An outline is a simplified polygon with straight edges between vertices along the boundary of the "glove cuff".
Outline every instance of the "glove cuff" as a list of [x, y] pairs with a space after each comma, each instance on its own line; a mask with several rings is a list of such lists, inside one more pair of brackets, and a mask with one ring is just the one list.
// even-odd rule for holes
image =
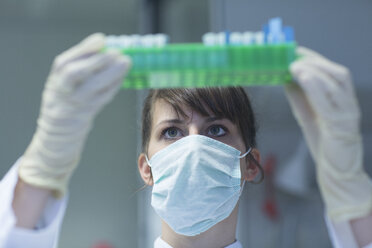
[[324, 200], [329, 217], [334, 221], [346, 221], [366, 216], [372, 213], [372, 181], [362, 168], [358, 173], [354, 173], [349, 175], [345, 175], [341, 178], [337, 173], [333, 173], [330, 176], [330, 171], [326, 172], [321, 170], [317, 171], [320, 190]]
[[78, 139], [69, 136], [64, 138], [64, 137], [57, 135], [48, 135], [41, 130], [38, 130], [35, 134], [29, 146], [21, 159], [19, 170], [19, 177], [25, 182], [34, 186], [53, 190], [54, 196], [59, 197], [63, 196], [66, 191], [68, 183], [73, 172], [77, 166], [80, 160], [80, 156], [85, 142], [85, 135]]
[[367, 216], [372, 213], [372, 190], [371, 193], [365, 198], [363, 202], [350, 206], [341, 207], [336, 209], [327, 209], [327, 212], [331, 220], [336, 221], [334, 222], [349, 221], [355, 219], [361, 218]]

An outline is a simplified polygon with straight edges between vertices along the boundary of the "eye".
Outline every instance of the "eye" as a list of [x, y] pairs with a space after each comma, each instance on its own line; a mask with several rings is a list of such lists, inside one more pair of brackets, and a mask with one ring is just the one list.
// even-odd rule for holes
[[226, 128], [222, 127], [224, 126], [218, 125], [214, 125], [210, 127], [208, 131], [208, 135], [218, 137], [220, 137], [226, 134]]
[[181, 134], [180, 130], [178, 128], [174, 127], [170, 127], [165, 129], [162, 131], [162, 136], [166, 139], [173, 139], [179, 137]]

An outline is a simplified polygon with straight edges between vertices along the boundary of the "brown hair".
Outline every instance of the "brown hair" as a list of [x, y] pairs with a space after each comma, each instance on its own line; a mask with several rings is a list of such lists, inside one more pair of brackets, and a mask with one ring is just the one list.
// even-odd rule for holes
[[[171, 89], [163, 89], [151, 90], [145, 100], [142, 115], [142, 152], [147, 153], [148, 146], [151, 134], [152, 124], [153, 106], [156, 100], [162, 99], [171, 105], [175, 110], [176, 114], [186, 116], [181, 107], [185, 106], [190, 108], [205, 116], [210, 115], [207, 113], [211, 112], [217, 117], [226, 118], [238, 126], [246, 148], [251, 147], [256, 147], [256, 124], [253, 111], [247, 95], [242, 87], [215, 87], [211, 88], [195, 88], [187, 89], [183, 88]], [[257, 165], [261, 173], [260, 183], [263, 179], [263, 171], [259, 163], [255, 160], [253, 156], [249, 154], [249, 158]]]

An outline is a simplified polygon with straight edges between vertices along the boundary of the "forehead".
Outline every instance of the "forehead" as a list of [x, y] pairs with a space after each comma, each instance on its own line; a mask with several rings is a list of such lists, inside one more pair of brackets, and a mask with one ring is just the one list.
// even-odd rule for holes
[[173, 118], [177, 117], [177, 113], [175, 109], [169, 103], [164, 100], [160, 99], [157, 99], [154, 104], [153, 107], [153, 123], [157, 124], [160, 120], [168, 118]]
[[[180, 113], [178, 113], [174, 107], [169, 103], [166, 101], [162, 99], [157, 99], [154, 104], [153, 107], [153, 122], [155, 125], [161, 121], [161, 120], [168, 119], [174, 119], [178, 118], [183, 119], [187, 119], [191, 117], [191, 116], [200, 115], [199, 113], [187, 106], [181, 104], [178, 106], [183, 112], [186, 116], [184, 116]], [[208, 116], [213, 116], [213, 113], [205, 106], [204, 105], [205, 108], [208, 112]]]

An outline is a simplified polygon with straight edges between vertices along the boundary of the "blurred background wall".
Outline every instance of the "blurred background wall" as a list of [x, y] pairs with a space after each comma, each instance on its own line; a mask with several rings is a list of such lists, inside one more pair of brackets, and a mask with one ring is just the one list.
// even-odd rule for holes
[[[371, 172], [372, 152], [372, 113], [370, 109], [372, 89], [372, 36], [369, 31], [372, 17], [372, 4], [369, 0], [352, 1], [340, 0], [322, 1], [318, 0], [310, 1], [209, 0], [77, 0], [58, 1], [54, 0], [3, 0], [0, 4], [0, 75], [1, 79], [0, 88], [0, 178], [26, 149], [35, 129], [35, 122], [38, 115], [41, 92], [54, 57], [91, 33], [99, 31], [110, 34], [152, 33], [151, 4], [159, 3], [157, 31], [169, 34], [172, 42], [199, 42], [203, 33], [210, 31], [257, 31], [270, 17], [281, 16], [285, 24], [294, 26], [298, 43], [309, 47], [350, 68], [353, 73], [363, 115], [363, 132], [367, 170]], [[60, 239], [60, 248], [89, 247], [101, 240], [107, 240], [117, 247], [151, 247], [154, 240], [160, 233], [160, 223], [150, 206], [150, 188], [134, 193], [142, 184], [137, 172], [135, 155], [140, 151], [134, 140], [140, 141], [140, 108], [147, 91], [122, 91], [115, 99], [98, 117], [87, 142], [81, 163], [73, 177], [70, 187], [70, 199]], [[323, 219], [323, 208], [315, 182], [312, 162], [305, 148], [301, 150], [301, 133], [291, 113], [281, 87], [260, 88], [252, 87], [247, 89], [252, 99], [260, 128], [258, 140], [264, 163], [269, 165], [268, 158], [271, 154], [276, 159], [272, 182], [275, 188], [270, 186], [269, 180], [260, 185], [250, 185], [246, 187], [242, 197], [238, 227], [238, 237], [245, 247], [331, 247]], [[272, 200], [277, 211], [262, 210], [268, 200]], [[290, 161], [295, 154], [301, 154], [294, 163]], [[286, 175], [297, 175], [298, 180], [293, 183], [294, 178]]]

